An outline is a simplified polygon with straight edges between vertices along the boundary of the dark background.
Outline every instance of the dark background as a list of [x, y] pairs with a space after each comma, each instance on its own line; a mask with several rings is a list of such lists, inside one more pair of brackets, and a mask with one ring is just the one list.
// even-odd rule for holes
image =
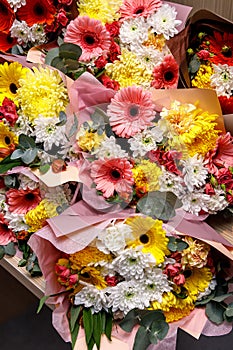
[[[0, 350], [71, 350], [71, 343], [65, 343], [53, 327], [51, 319], [51, 310], [45, 305], [38, 315], [36, 312], [39, 304], [39, 300], [4, 269], [0, 266]], [[202, 336], [198, 341], [183, 331], [179, 330], [176, 350], [233, 350], [233, 332], [221, 337], [208, 337]]]

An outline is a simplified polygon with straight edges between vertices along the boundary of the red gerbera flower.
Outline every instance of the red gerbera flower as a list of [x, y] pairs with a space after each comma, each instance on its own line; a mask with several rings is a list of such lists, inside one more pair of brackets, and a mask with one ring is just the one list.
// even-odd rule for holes
[[208, 44], [207, 47], [209, 52], [210, 52], [214, 55], [209, 58], [210, 61], [215, 64], [227, 64], [231, 66], [233, 65], [233, 33], [226, 33], [228, 32], [221, 33], [217, 31], [213, 31], [213, 36], [206, 36], [205, 39], [205, 43], [207, 40]]
[[8, 223], [5, 219], [2, 213], [0, 213], [0, 245], [6, 245], [11, 242], [16, 242], [16, 238], [15, 235], [12, 230], [8, 227]]
[[7, 203], [9, 206], [9, 211], [19, 214], [24, 214], [26, 213], [37, 206], [41, 200], [40, 192], [37, 188], [33, 190], [27, 189], [25, 190], [21, 189], [17, 189], [11, 188], [6, 194]]
[[15, 15], [13, 9], [12, 9], [7, 1], [8, 0], [0, 0], [0, 32], [9, 32], [9, 28], [10, 29], [15, 18]]
[[157, 89], [165, 88], [166, 89], [172, 88], [176, 88], [178, 84], [179, 74], [179, 67], [173, 56], [173, 55], [170, 54], [165, 57], [163, 62], [155, 66], [155, 67], [153, 71], [153, 78], [154, 78], [151, 84], [151, 86]]
[[10, 33], [6, 33], [0, 32], [0, 51], [4, 51], [5, 52], [12, 48], [13, 46], [17, 44], [17, 39], [11, 37]]
[[17, 16], [19, 20], [24, 21], [30, 26], [31, 26], [37, 23], [43, 24], [44, 23], [51, 25], [55, 19], [56, 9], [50, 0], [27, 0], [26, 5], [19, 8], [17, 12]]
[[218, 96], [221, 107], [223, 115], [228, 114], [233, 114], [233, 96], [228, 97], [226, 96]]

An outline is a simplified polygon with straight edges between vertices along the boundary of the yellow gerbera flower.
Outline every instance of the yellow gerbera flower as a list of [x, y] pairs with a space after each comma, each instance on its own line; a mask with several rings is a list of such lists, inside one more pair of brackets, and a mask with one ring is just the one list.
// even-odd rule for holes
[[27, 75], [19, 81], [20, 85], [18, 89], [18, 100], [22, 111], [25, 116], [33, 123], [34, 119], [40, 116], [47, 117], [51, 117], [58, 116], [60, 111], [64, 111], [68, 103], [68, 95], [67, 90], [58, 72], [52, 69], [39, 67], [39, 69], [34, 67], [33, 70], [28, 71]]
[[149, 217], [136, 216], [136, 217], [127, 218], [125, 223], [131, 227], [133, 236], [135, 237], [135, 240], [129, 242], [128, 245], [133, 247], [142, 246], [142, 253], [149, 253], [153, 255], [156, 261], [156, 264], [159, 264], [163, 262], [166, 254], [169, 254], [169, 251], [167, 247], [169, 239], [166, 237], [166, 233], [162, 226], [163, 222], [159, 220], [155, 220]]
[[162, 172], [160, 168], [154, 163], [153, 163], [148, 160], [142, 160], [140, 164], [136, 165], [132, 170], [133, 175], [136, 189], [137, 192], [141, 192], [144, 193], [159, 190], [159, 184], [158, 179]]
[[204, 292], [205, 290], [209, 285], [213, 277], [213, 273], [212, 275], [210, 268], [205, 267], [200, 269], [199, 268], [195, 268], [191, 270], [192, 272], [190, 276], [191, 277], [186, 278], [186, 280], [184, 286], [188, 291], [189, 294], [193, 299], [195, 302], [199, 292]]
[[78, 271], [92, 263], [93, 264], [102, 261], [110, 261], [112, 260], [111, 255], [104, 254], [103, 252], [99, 251], [96, 247], [88, 246], [82, 250], [70, 255], [69, 259], [71, 263], [71, 268], [74, 270], [78, 270]]
[[81, 280], [88, 283], [93, 284], [96, 288], [101, 289], [105, 288], [107, 287], [107, 283], [101, 273], [97, 268], [88, 266], [84, 268], [83, 268], [80, 273], [80, 280]]
[[15, 149], [15, 147], [18, 143], [18, 137], [12, 132], [10, 130], [8, 126], [4, 124], [5, 123], [1, 121], [0, 124], [0, 160], [4, 159], [4, 158], [12, 153]]
[[35, 232], [43, 227], [47, 219], [58, 215], [56, 208], [57, 206], [54, 204], [44, 199], [37, 206], [37, 207], [31, 210], [26, 213], [25, 218], [26, 223], [29, 227], [28, 231], [31, 232]]
[[199, 69], [194, 79], [192, 79], [191, 83], [193, 87], [200, 88], [212, 89], [211, 84], [211, 79], [210, 79], [214, 72], [212, 67], [210, 63], [206, 63], [208, 64], [201, 64]]
[[119, 56], [119, 60], [114, 61], [114, 63], [109, 63], [105, 65], [106, 70], [106, 74], [112, 79], [116, 81], [120, 84], [120, 88], [131, 86], [137, 86], [148, 87], [153, 79], [151, 70], [150, 70], [138, 60], [135, 54], [123, 48], [121, 55]]
[[13, 101], [17, 104], [17, 94], [19, 86], [19, 80], [25, 77], [27, 72], [30, 71], [28, 68], [24, 68], [20, 63], [16, 62], [8, 63], [9, 62], [4, 62], [4, 64], [0, 64], [0, 94], [5, 97], [7, 97]]
[[122, 4], [123, 0], [81, 0], [76, 4], [78, 5], [79, 15], [82, 16], [88, 16], [95, 19], [100, 20], [103, 24], [107, 23], [111, 23], [116, 20], [118, 20], [120, 16], [119, 9]]

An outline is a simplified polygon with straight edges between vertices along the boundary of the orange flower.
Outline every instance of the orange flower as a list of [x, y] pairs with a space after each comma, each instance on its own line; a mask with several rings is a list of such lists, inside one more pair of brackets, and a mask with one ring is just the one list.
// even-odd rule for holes
[[55, 19], [56, 9], [50, 0], [27, 0], [26, 5], [19, 8], [17, 12], [17, 16], [19, 20], [24, 21], [30, 26], [37, 23], [41, 23], [41, 24], [45, 23], [49, 25], [51, 25]]
[[15, 18], [15, 15], [13, 9], [12, 9], [7, 1], [8, 0], [0, 0], [0, 33], [3, 32], [8, 32], [11, 27], [13, 22]]
[[17, 42], [17, 40], [16, 38], [12, 38], [10, 34], [11, 33], [6, 33], [0, 32], [0, 50], [5, 52], [12, 48]]

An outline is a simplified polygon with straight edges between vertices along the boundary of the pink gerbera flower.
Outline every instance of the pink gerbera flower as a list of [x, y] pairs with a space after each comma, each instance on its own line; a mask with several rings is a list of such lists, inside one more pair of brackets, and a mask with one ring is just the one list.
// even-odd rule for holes
[[16, 242], [16, 238], [15, 235], [12, 230], [8, 227], [8, 223], [4, 218], [3, 214], [1, 212], [0, 215], [0, 245], [6, 245], [11, 242]]
[[11, 188], [6, 194], [7, 203], [9, 206], [9, 211], [12, 212], [19, 214], [24, 214], [26, 213], [37, 206], [41, 200], [40, 192], [37, 188], [33, 190], [27, 189], [25, 190], [21, 189], [17, 189]]
[[113, 196], [115, 192], [121, 197], [127, 199], [132, 192], [132, 186], [134, 183], [132, 171], [131, 172], [132, 165], [127, 159], [117, 158], [112, 159], [106, 159], [104, 160], [100, 159], [93, 162], [91, 166], [91, 175], [96, 185], [96, 189], [102, 192], [105, 198], [109, 198]]
[[65, 42], [72, 43], [77, 45], [81, 47], [82, 51], [82, 55], [80, 57], [80, 61], [89, 61], [94, 58], [97, 58], [108, 51], [110, 47], [111, 43], [111, 39], [109, 33], [99, 20], [93, 19], [86, 16], [79, 16], [70, 22], [71, 23], [67, 26], [67, 30], [64, 39]]
[[144, 90], [140, 87], [131, 86], [122, 89], [115, 94], [110, 103], [107, 109], [107, 113], [109, 117], [109, 121], [113, 131], [119, 136], [124, 138], [128, 138], [143, 130], [147, 127], [152, 125], [151, 121], [154, 119], [155, 115], [154, 111], [155, 107], [152, 101], [150, 92]]
[[143, 16], [146, 17], [150, 14], [154, 13], [155, 12], [161, 7], [162, 3], [160, 0], [125, 0], [120, 8], [121, 17], [125, 19], [126, 18], [134, 18], [139, 16]]
[[179, 67], [173, 56], [173, 55], [170, 54], [165, 57], [163, 62], [155, 66], [153, 72], [153, 78], [154, 78], [151, 84], [151, 86], [157, 89], [165, 88], [166, 89], [172, 88], [176, 88], [178, 84], [179, 74]]

